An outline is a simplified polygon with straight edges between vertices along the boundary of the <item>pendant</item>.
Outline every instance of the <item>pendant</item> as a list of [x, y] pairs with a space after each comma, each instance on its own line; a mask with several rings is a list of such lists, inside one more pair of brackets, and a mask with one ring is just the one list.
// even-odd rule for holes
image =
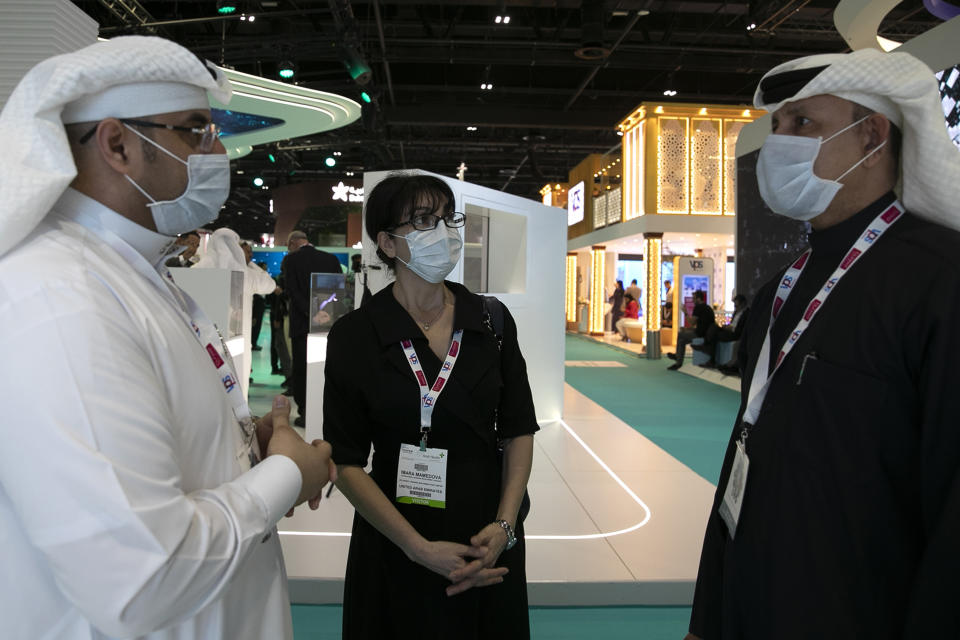
[[430, 329], [430, 325], [428, 324], [424, 324], [423, 327], [424, 331], [429, 331]]

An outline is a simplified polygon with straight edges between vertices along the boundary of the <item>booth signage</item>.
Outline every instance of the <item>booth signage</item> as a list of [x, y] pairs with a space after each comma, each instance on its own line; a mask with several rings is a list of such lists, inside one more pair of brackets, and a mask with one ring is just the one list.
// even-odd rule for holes
[[571, 187], [568, 193], [568, 226], [571, 226], [583, 220], [584, 218], [584, 182], [582, 181]]
[[362, 203], [364, 200], [364, 191], [363, 187], [356, 187], [344, 184], [341, 180], [338, 184], [332, 186], [332, 201], [338, 201], [356, 203]]

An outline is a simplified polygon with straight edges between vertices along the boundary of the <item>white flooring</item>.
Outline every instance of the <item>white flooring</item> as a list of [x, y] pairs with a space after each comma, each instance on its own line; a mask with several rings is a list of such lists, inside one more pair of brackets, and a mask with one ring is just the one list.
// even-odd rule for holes
[[[703, 534], [714, 491], [713, 485], [575, 389], [566, 384], [564, 420], [543, 424], [535, 439], [534, 465], [529, 486], [533, 507], [526, 524], [528, 591], [531, 605], [685, 605], [691, 603]], [[340, 603], [353, 509], [340, 493], [335, 491], [315, 512], [303, 507], [279, 524], [293, 603]]]

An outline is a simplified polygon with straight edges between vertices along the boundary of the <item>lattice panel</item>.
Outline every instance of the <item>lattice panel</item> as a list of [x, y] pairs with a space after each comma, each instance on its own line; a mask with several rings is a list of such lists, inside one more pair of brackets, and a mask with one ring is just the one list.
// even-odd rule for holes
[[722, 213], [721, 204], [723, 194], [721, 168], [721, 121], [714, 119], [692, 119], [691, 188], [692, 212], [697, 213], [718, 215]]
[[724, 205], [723, 210], [726, 215], [734, 215], [736, 207], [736, 159], [735, 148], [737, 139], [746, 122], [727, 120], [725, 123], [723, 148], [724, 152]]
[[607, 194], [604, 193], [593, 199], [593, 211], [594, 227], [595, 229], [604, 227], [606, 224], [607, 198]]
[[618, 223], [621, 221], [622, 204], [621, 199], [621, 188], [618, 187], [607, 192], [606, 196], [606, 222], [608, 225]]
[[659, 121], [658, 158], [658, 209], [660, 213], [689, 213], [688, 189], [688, 139], [687, 135], [688, 123], [686, 119], [661, 117]]

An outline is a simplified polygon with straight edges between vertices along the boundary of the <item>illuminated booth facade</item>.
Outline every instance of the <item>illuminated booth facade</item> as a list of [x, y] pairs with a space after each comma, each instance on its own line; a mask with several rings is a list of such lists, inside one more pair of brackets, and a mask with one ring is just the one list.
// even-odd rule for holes
[[604, 334], [604, 316], [624, 254], [643, 270], [625, 275], [624, 283], [635, 277], [641, 287], [644, 331], [630, 332], [633, 343], [641, 337], [650, 357], [659, 357], [660, 343], [675, 345], [676, 323], [661, 314], [661, 304], [675, 309], [674, 292], [664, 293], [663, 279], [675, 280], [673, 256], [685, 256], [712, 264], [707, 294], [709, 301], [724, 305], [734, 283], [726, 262], [732, 260], [737, 196], [736, 142], [742, 129], [765, 112], [741, 105], [642, 103], [616, 126], [623, 139], [619, 157], [590, 156], [571, 172], [567, 185], [546, 185], [541, 193], [556, 206], [565, 186], [568, 194], [582, 179], [592, 186], [593, 197], [584, 197], [582, 218], [569, 226], [566, 302], [568, 328], [593, 335]]

